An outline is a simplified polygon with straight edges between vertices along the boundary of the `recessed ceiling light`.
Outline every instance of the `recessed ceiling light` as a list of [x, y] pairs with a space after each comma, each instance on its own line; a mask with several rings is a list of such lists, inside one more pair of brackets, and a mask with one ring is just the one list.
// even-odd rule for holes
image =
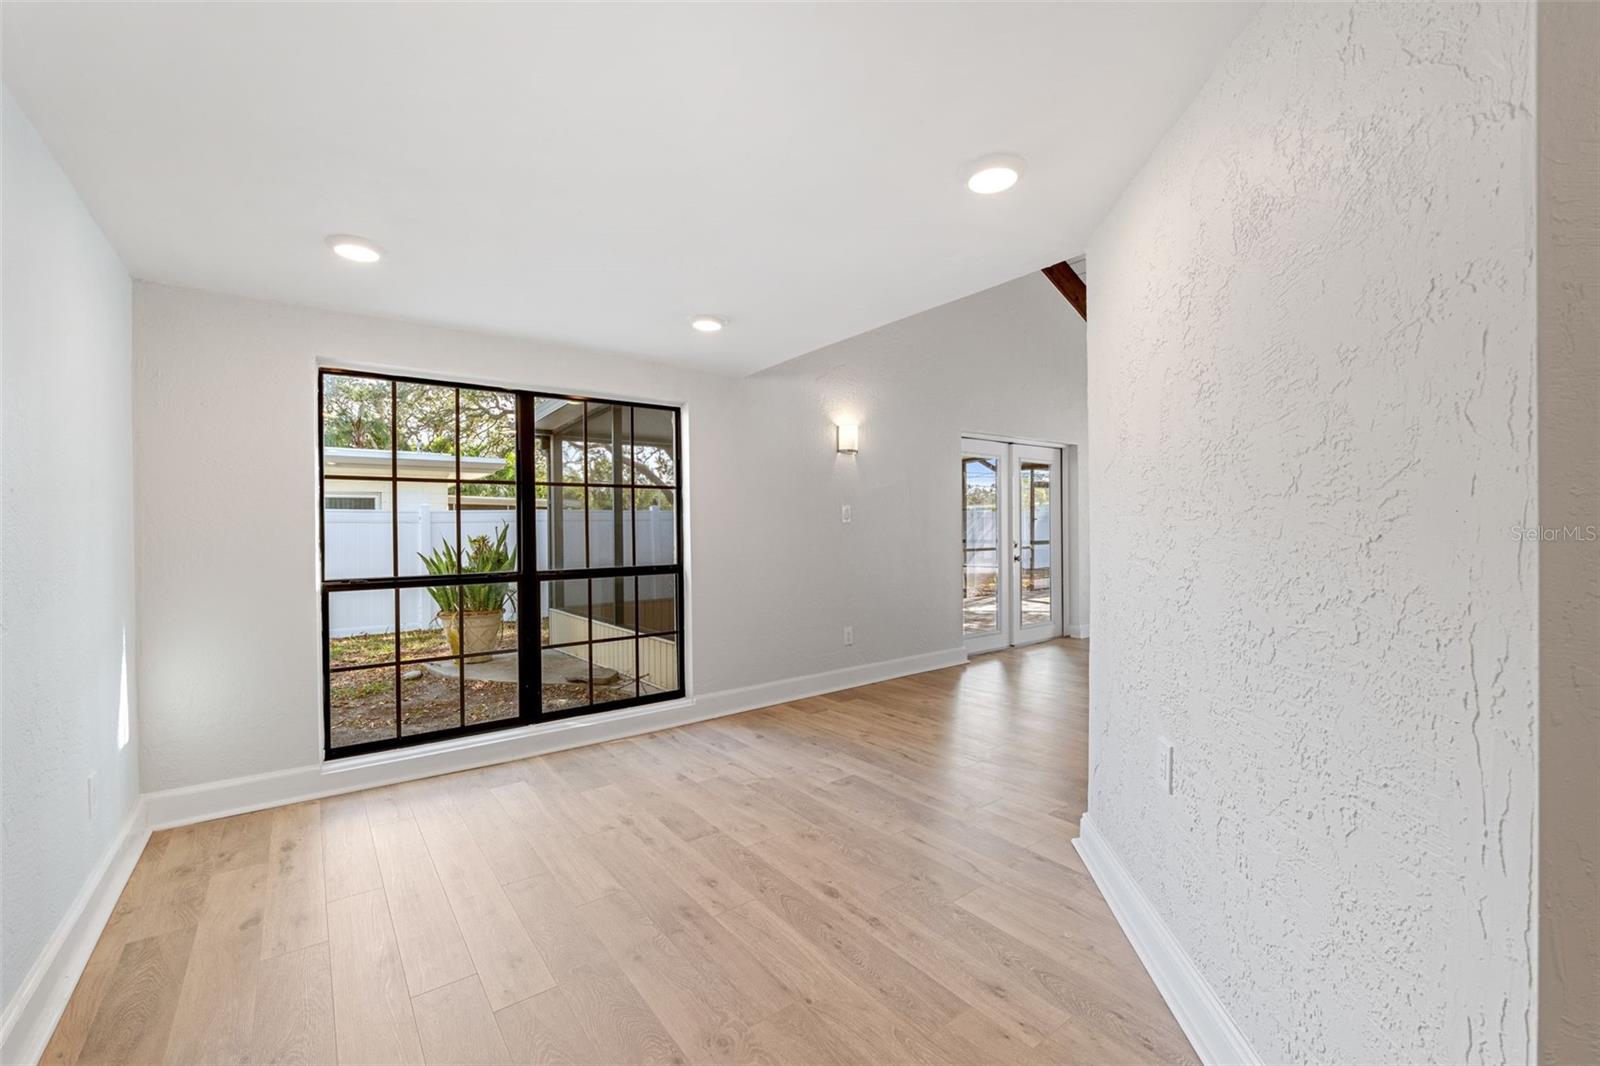
[[382, 258], [382, 252], [374, 243], [361, 237], [344, 234], [337, 234], [326, 237], [326, 242], [332, 251], [341, 258], [357, 263], [368, 264], [376, 262]]
[[713, 333], [721, 331], [726, 325], [725, 320], [717, 316], [705, 315], [699, 315], [691, 319], [691, 325], [695, 330], [705, 333]]
[[1014, 155], [1005, 154], [987, 157], [974, 164], [969, 170], [966, 186], [973, 192], [987, 195], [1002, 192], [1009, 189], [1017, 183], [1024, 169], [1023, 159]]

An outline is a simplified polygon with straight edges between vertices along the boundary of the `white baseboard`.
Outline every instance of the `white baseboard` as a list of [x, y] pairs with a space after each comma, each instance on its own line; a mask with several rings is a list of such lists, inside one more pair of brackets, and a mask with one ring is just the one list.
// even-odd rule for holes
[[141, 797], [118, 834], [91, 872], [0, 1018], [0, 1063], [35, 1063], [40, 1059], [90, 956], [149, 837], [144, 801]]
[[1259, 1066], [1262, 1062], [1177, 939], [1086, 813], [1080, 820], [1080, 837], [1073, 842], [1122, 928], [1202, 1062], [1209, 1066]]
[[347, 792], [489, 765], [650, 732], [964, 663], [967, 653], [961, 647], [676, 700], [490, 733], [395, 751], [149, 793], [144, 797], [151, 829], [162, 829]]
[[1089, 636], [1089, 625], [1087, 623], [1079, 625], [1068, 625], [1064, 626], [1064, 636], [1077, 639], [1087, 639]]

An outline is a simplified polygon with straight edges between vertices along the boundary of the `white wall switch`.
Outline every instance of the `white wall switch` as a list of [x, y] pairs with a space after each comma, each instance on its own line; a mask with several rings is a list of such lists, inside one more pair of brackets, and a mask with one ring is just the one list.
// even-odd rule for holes
[[1170, 741], [1165, 738], [1158, 738], [1158, 746], [1158, 772], [1160, 780], [1160, 786], [1166, 795], [1173, 795], [1175, 790], [1173, 755], [1173, 747]]
[[853, 626], [846, 626], [844, 629], [844, 635], [843, 640], [845, 646], [853, 646], [854, 642], [854, 631]]
[[843, 504], [841, 511], [841, 520], [843, 524], [850, 524], [852, 521], [852, 507], [848, 504]]

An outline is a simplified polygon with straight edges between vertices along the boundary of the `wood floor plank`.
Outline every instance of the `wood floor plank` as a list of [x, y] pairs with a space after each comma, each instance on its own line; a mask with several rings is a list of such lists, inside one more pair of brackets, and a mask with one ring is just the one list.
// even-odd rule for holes
[[717, 831], [717, 827], [691, 806], [678, 798], [678, 790], [695, 782], [676, 782], [667, 786], [651, 780], [634, 780], [624, 781], [623, 786], [635, 802], [647, 808], [658, 821], [681, 840], [691, 841]]
[[876, 892], [896, 887], [909, 878], [923, 879], [951, 898], [962, 896], [979, 886], [980, 882], [932, 859], [906, 843], [896, 834], [885, 833], [802, 791], [779, 782], [759, 782], [749, 787], [788, 807], [804, 821], [804, 827], [796, 836], [814, 845], [828, 849], [849, 866], [855, 877], [869, 880]]
[[372, 827], [399, 820], [411, 820], [411, 814], [408, 789], [406, 783], [382, 786], [359, 793], [366, 801], [369, 823]]
[[1048, 1039], [1033, 1047], [1009, 1028], [996, 1022], [986, 1013], [975, 1008], [952, 1019], [931, 1036], [950, 1058], [956, 1063], [982, 1063], [986, 1066], [1063, 1066], [1070, 1063], [1083, 1063], [1095, 1066], [1114, 1066], [1121, 1061], [1133, 1066], [1139, 1060], [1083, 1059], [1062, 1056], [1050, 1045]]
[[763, 1020], [754, 1029], [757, 1042], [763, 1047], [771, 1050], [777, 1061], [787, 1063], [816, 1064], [820, 1066], [847, 1066], [857, 1061], [850, 1040], [834, 1030], [804, 1003], [796, 1003]]
[[588, 1066], [606, 1061], [579, 1021], [569, 1002], [558, 987], [496, 1011], [495, 1017], [513, 1061], [540, 1066]]
[[973, 659], [967, 664], [633, 738], [153, 833], [95, 948], [46, 1050], [46, 1062], [301, 1063], [543, 1062], [556, 1063], [910, 1063], [937, 1066], [1193, 1062], [1195, 1056], [1071, 845], [1087, 801], [1087, 655], [1083, 642], [1057, 641]]
[[882, 999], [874, 995], [870, 985], [860, 985], [855, 967], [841, 963], [798, 933], [791, 925], [759, 903], [753, 902], [717, 916], [720, 923], [740, 937], [763, 962], [807, 1006], [847, 1040], [861, 1062], [953, 1063], [924, 1031], [888, 1009]]
[[381, 1066], [388, 1064], [417, 1065], [423, 1058], [403, 963], [384, 890], [378, 889], [333, 901], [328, 906], [329, 946], [338, 1062], [343, 1066]]
[[[91, 954], [40, 1061], [43, 1066], [70, 1066], [78, 1060], [94, 1018], [108, 992], [120, 989], [130, 978], [126, 975], [116, 976], [124, 947], [129, 943], [128, 931], [135, 921], [135, 909], [124, 907], [120, 899]], [[184, 928], [192, 934], [193, 927]]]
[[397, 943], [411, 994], [417, 995], [476, 973], [475, 967], [416, 821], [408, 817], [382, 821], [372, 826], [374, 842]]
[[555, 981], [520, 921], [493, 868], [476, 843], [465, 821], [451, 802], [448, 787], [442, 787], [412, 802], [414, 816], [491, 1009], [496, 1010], [552, 987]]
[[473, 774], [450, 792], [457, 812], [470, 831], [472, 838], [502, 884], [507, 884], [537, 876], [549, 871], [523, 833], [490, 791], [490, 779]]
[[1147, 1031], [1121, 1032], [1075, 1020], [1064, 1025], [1039, 1046], [1052, 1062], [1135, 1063], [1163, 1064], [1167, 1066], [1199, 1066], [1199, 1060], [1180, 1032], [1157, 1035]]
[[425, 1062], [432, 1066], [499, 1066], [513, 1062], [479, 979], [474, 975], [414, 997], [413, 1004]]
[[273, 812], [268, 860], [268, 898], [263, 923], [262, 958], [266, 959], [327, 941], [325, 884], [320, 803], [310, 802], [281, 808]]
[[157, 835], [163, 846], [146, 889], [136, 903], [128, 902], [126, 893], [118, 908], [126, 907], [134, 913], [125, 934], [130, 941], [186, 928], [192, 929], [197, 925], [215, 865], [212, 858], [215, 843], [221, 839], [220, 823], [210, 822], [168, 831]]
[[326, 884], [325, 898], [331, 901], [381, 888], [382, 881], [372, 837], [367, 803], [363, 794], [355, 793], [321, 799], [324, 876]]
[[582, 1029], [607, 1062], [647, 1063], [680, 1066], [689, 1060], [601, 942], [586, 926], [552, 874], [508, 886], [508, 892], [525, 927], [550, 963], [559, 990]]
[[888, 1006], [916, 1024], [934, 1029], [968, 1006], [944, 986], [874, 938], [863, 922], [828, 904], [772, 867], [755, 853], [716, 833], [698, 840], [694, 845], [745, 886], [760, 903], [788, 921], [801, 935], [823, 949], [829, 956], [850, 965], [856, 978], [882, 997]]
[[335, 1062], [337, 1057], [329, 944], [323, 942], [263, 960], [256, 996], [249, 1061], [253, 1063], [278, 1063], [311, 1066]]
[[570, 823], [553, 816], [528, 781], [518, 781], [490, 789], [492, 793], [573, 903], [583, 903], [603, 896], [619, 887], [611, 875], [582, 844]]
[[640, 807], [619, 818], [620, 831], [627, 834], [661, 866], [680, 888], [711, 914], [740, 906], [752, 898], [749, 893], [698, 852], [667, 829], [665, 825]]
[[619, 891], [578, 907], [578, 913], [678, 1043], [697, 1062], [734, 1063], [767, 1057], [752, 1031], [763, 1015], [723, 975], [698, 968], [651, 920], [629, 893]]
[[265, 864], [221, 870], [210, 878], [206, 900], [194, 934], [189, 959], [179, 991], [165, 1058], [176, 1063], [237, 1063], [248, 1059], [254, 1018], [268, 874]]
[[108, 979], [108, 992], [85, 1031], [81, 1052], [74, 1055], [72, 1060], [84, 1064], [158, 1062], [163, 1058], [177, 1004], [177, 998], [190, 955], [195, 930], [187, 928], [173, 932], [127, 943], [118, 954], [118, 960]]
[[987, 949], [987, 944], [952, 939], [944, 929], [934, 930], [896, 906], [897, 896], [905, 891], [905, 886], [871, 898], [856, 889], [848, 871], [829, 864], [826, 857], [783, 838], [773, 838], [750, 849], [805, 886], [833, 902], [835, 906], [857, 919], [875, 938], [929, 975], [936, 975], [941, 984], [1031, 1046], [1036, 1045], [1066, 1019], [1066, 1013], [1046, 995], [1031, 987], [1030, 974], [1008, 967], [1011, 960]]

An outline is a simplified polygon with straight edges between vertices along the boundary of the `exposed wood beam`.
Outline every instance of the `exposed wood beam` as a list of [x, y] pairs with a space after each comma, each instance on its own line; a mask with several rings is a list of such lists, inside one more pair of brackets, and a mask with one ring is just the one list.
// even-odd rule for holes
[[1048, 278], [1081, 316], [1087, 321], [1086, 287], [1085, 283], [1065, 260], [1042, 269], [1042, 273]]

